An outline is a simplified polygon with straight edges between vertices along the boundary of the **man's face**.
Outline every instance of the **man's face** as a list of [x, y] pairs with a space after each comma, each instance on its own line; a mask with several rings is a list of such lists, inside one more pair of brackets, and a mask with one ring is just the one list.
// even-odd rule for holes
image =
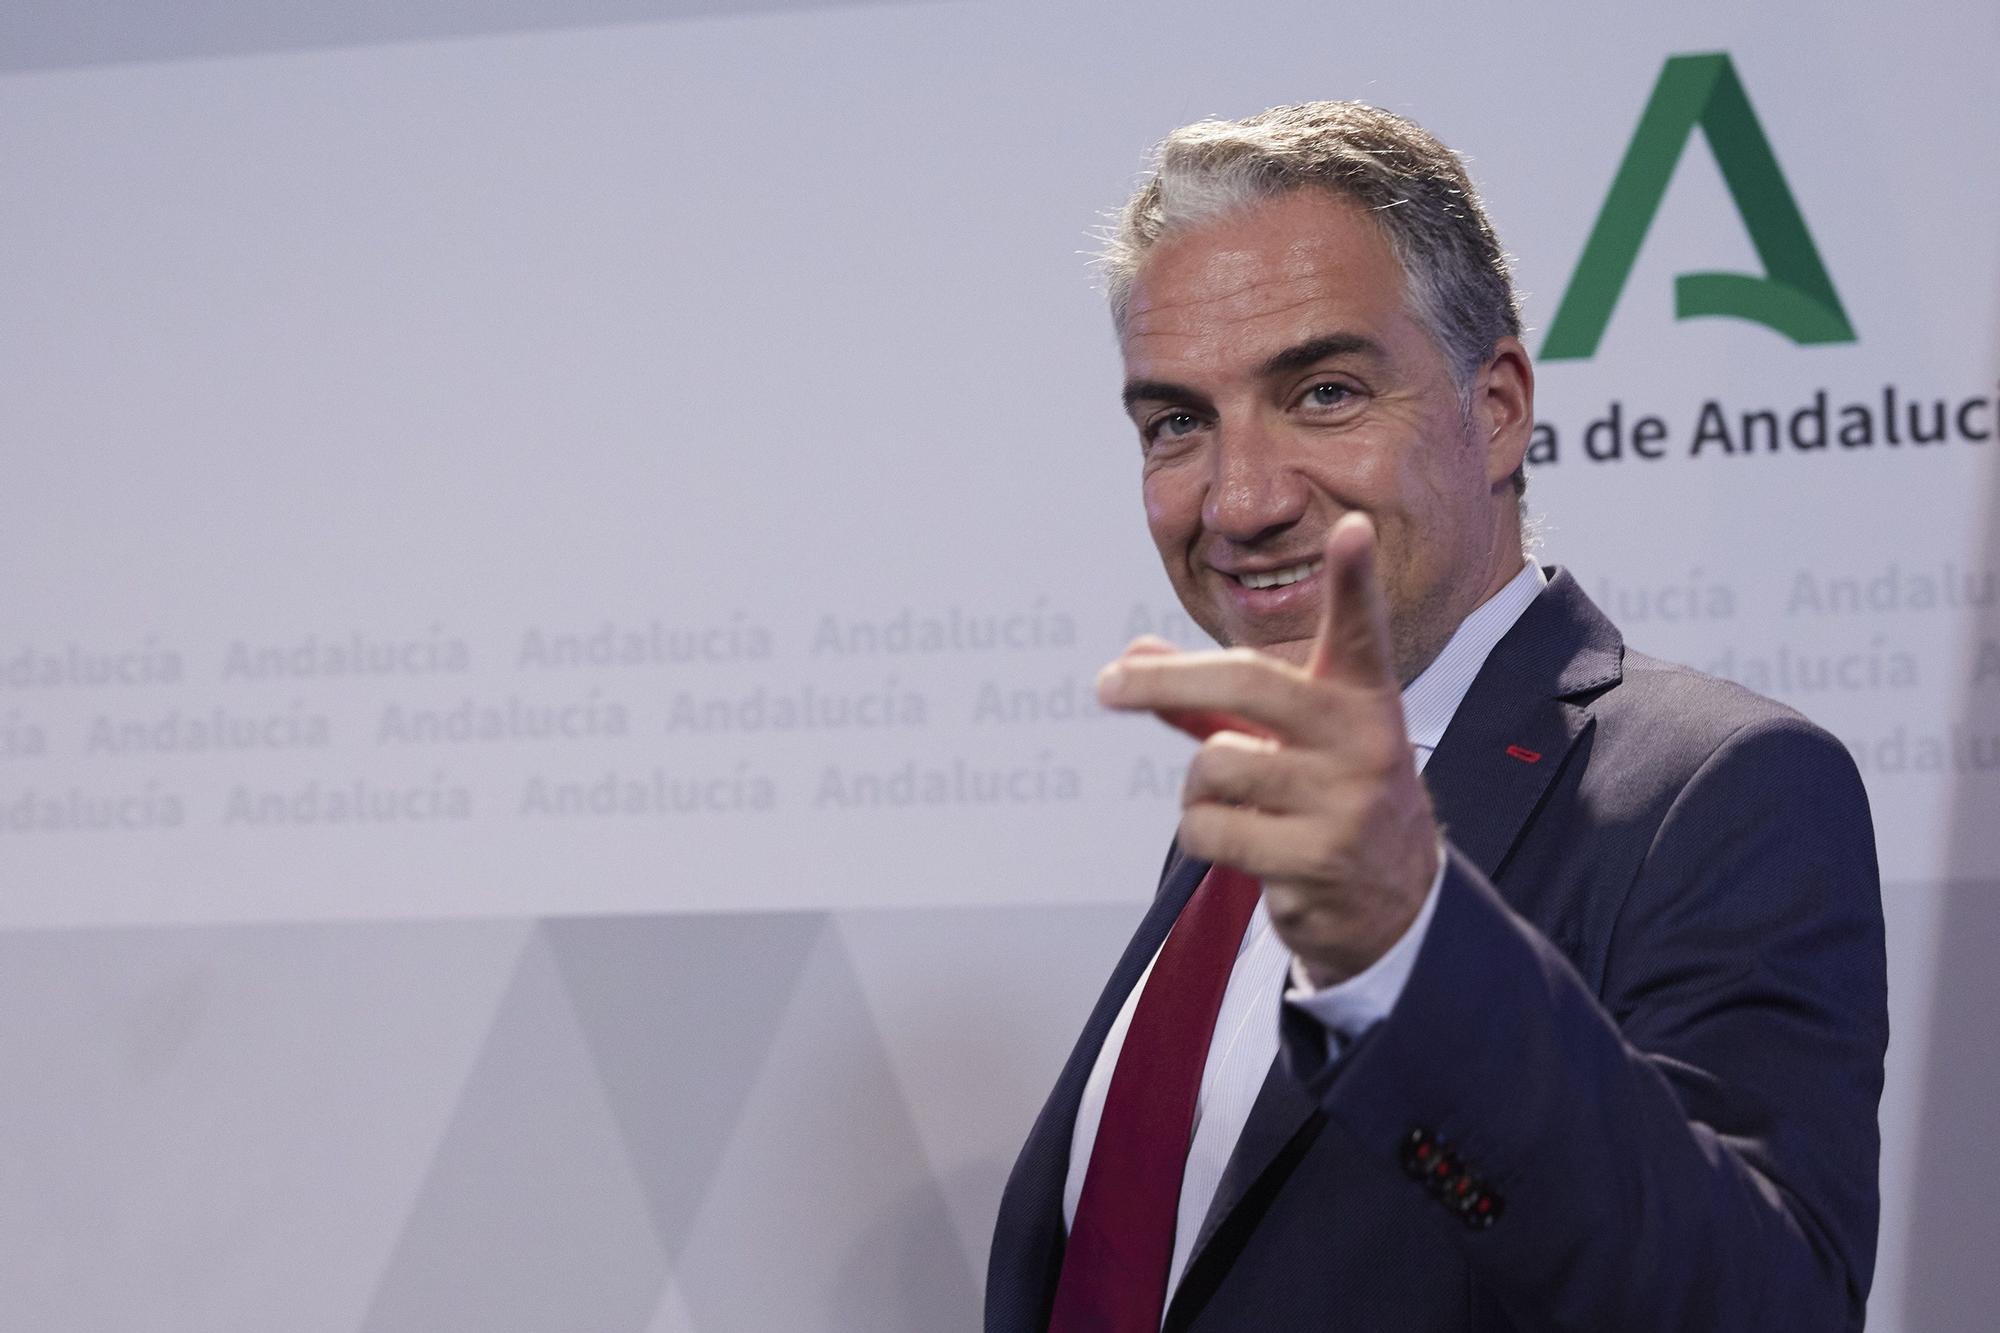
[[1406, 683], [1434, 657], [1462, 618], [1521, 567], [1506, 448], [1499, 447], [1483, 371], [1467, 418], [1440, 350], [1405, 306], [1404, 274], [1380, 229], [1360, 207], [1315, 190], [1265, 201], [1154, 245], [1135, 275], [1123, 338], [1127, 407], [1142, 437], [1144, 501], [1150, 530], [1179, 597], [1194, 620], [1223, 644], [1258, 647], [1303, 665], [1326, 601], [1319, 553], [1335, 520], [1351, 510], [1369, 513], [1379, 534], [1377, 570], [1389, 605], [1398, 677]]

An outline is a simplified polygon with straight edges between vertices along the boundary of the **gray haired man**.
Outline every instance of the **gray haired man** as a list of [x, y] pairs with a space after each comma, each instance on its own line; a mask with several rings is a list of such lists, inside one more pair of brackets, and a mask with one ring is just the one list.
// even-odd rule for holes
[[1877, 1128], [1886, 1025], [1882, 928], [1871, 824], [1857, 773], [1838, 743], [1789, 710], [1730, 685], [1632, 652], [1564, 570], [1539, 568], [1523, 553], [1521, 492], [1535, 388], [1506, 264], [1471, 182], [1453, 154], [1410, 121], [1355, 103], [1318, 103], [1177, 130], [1124, 214], [1105, 258], [1150, 531], [1178, 597], [1223, 650], [1191, 654], [1139, 640], [1099, 678], [1106, 705], [1151, 712], [1196, 738], [1180, 826], [1153, 905], [1113, 974], [1016, 1164], [998, 1219], [988, 1279], [988, 1330], [1317, 1329], [1828, 1329], [1860, 1327], [1875, 1249]]

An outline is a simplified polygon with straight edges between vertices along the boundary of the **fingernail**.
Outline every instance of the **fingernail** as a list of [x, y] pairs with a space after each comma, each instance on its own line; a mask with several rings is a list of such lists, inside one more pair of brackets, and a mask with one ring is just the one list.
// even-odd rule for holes
[[1108, 705], [1118, 702], [1125, 686], [1126, 674], [1122, 666], [1114, 662], [1101, 669], [1096, 678], [1097, 695], [1100, 702]]

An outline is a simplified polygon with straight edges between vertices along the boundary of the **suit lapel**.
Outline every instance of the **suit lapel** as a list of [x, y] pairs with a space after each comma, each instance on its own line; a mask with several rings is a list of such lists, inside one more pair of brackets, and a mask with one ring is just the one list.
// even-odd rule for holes
[[1440, 825], [1449, 841], [1487, 876], [1494, 878], [1568, 754], [1589, 723], [1589, 711], [1580, 701], [1616, 683], [1622, 673], [1622, 640], [1566, 573], [1558, 569], [1547, 587], [1490, 654], [1446, 730], [1424, 773]]
[[1086, 1084], [1115, 1017], [1209, 867], [1182, 855], [1177, 847], [1170, 851], [1158, 892], [1107, 983], [1029, 1135], [1005, 1191], [996, 1225], [992, 1266], [997, 1270], [1033, 1274], [1038, 1319], [1045, 1323], [1060, 1270], [1065, 1233], [1062, 1206], [1077, 1111]]
[[1181, 1309], [1183, 1293], [1197, 1303], [1207, 1289], [1211, 1244], [1257, 1185], [1296, 1141], [1316, 1133], [1322, 1119], [1317, 1101], [1288, 1071], [1283, 1057], [1274, 1059], [1217, 1186], [1181, 1282], [1171, 1296], [1165, 1327], [1178, 1328], [1194, 1312]]
[[1176, 846], [1164, 870], [1161, 887], [1105, 987], [1060, 1076], [1050, 1103], [1063, 1108], [1059, 1129], [1065, 1171], [1077, 1104], [1110, 1028], [1123, 1003], [1163, 943], [1172, 926], [1210, 866], [1207, 862], [1195, 861], [1180, 854]]
[[[1590, 718], [1580, 700], [1616, 683], [1622, 670], [1622, 640], [1564, 570], [1556, 569], [1548, 585], [1486, 659], [1423, 773], [1447, 838], [1493, 878]], [[1212, 1239], [1260, 1180], [1302, 1133], [1317, 1132], [1319, 1103], [1288, 1071], [1282, 1058], [1273, 1062], [1216, 1191], [1186, 1272], [1195, 1274]]]

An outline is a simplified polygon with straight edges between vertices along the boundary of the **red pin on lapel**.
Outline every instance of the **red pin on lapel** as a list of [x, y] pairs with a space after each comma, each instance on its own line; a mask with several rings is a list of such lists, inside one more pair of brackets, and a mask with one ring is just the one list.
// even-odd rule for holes
[[1515, 744], [1511, 744], [1506, 747], [1506, 754], [1522, 762], [1530, 764], [1539, 762], [1542, 757], [1542, 753]]

